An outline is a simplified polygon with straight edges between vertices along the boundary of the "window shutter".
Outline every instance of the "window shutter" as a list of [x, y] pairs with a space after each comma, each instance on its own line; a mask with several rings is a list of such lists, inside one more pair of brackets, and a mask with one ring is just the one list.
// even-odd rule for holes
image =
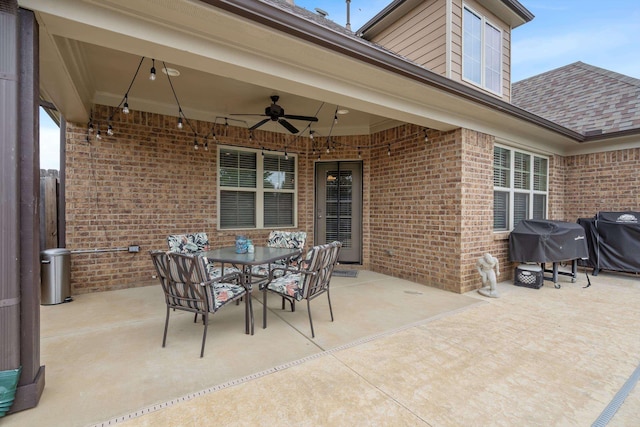
[[220, 192], [220, 222], [221, 228], [256, 228], [256, 223], [255, 213], [256, 209], [255, 193], [243, 191], [223, 191]]
[[494, 191], [494, 230], [508, 230], [509, 204], [509, 192]]
[[531, 172], [530, 171], [530, 155], [518, 152], [514, 152], [514, 189], [531, 190], [530, 184], [531, 180], [530, 179]]
[[265, 192], [264, 197], [264, 227], [275, 227], [294, 226], [294, 197], [293, 193]]
[[546, 195], [536, 194], [535, 193], [533, 203], [533, 219], [546, 219]]
[[246, 152], [228, 149], [220, 149], [220, 185], [224, 187], [249, 188], [256, 188], [257, 180], [257, 164], [256, 153], [252, 152]]
[[547, 187], [548, 179], [547, 181], [548, 165], [548, 160], [543, 158], [534, 157], [534, 190], [539, 191], [547, 191]]
[[529, 193], [514, 193], [514, 227], [523, 219], [529, 219]]
[[264, 158], [264, 169], [263, 184], [265, 189], [272, 189], [283, 190], [281, 189], [291, 190], [295, 189], [295, 159], [293, 158], [286, 159], [285, 156], [265, 155]]
[[493, 164], [494, 168], [494, 186], [499, 187], [508, 188], [510, 185], [510, 151], [501, 147], [494, 147], [494, 160]]

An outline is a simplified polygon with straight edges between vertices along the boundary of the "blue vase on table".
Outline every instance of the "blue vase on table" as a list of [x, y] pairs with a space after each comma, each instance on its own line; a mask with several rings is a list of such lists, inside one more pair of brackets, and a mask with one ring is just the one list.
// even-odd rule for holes
[[235, 248], [235, 252], [239, 254], [243, 254], [248, 252], [248, 241], [246, 237], [241, 235], [237, 236], [236, 235]]

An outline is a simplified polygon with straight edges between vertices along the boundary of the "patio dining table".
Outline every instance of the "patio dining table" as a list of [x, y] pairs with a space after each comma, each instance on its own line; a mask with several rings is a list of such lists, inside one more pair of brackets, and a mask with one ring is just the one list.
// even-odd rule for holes
[[[254, 318], [250, 315], [251, 299], [251, 294], [253, 283], [252, 267], [264, 264], [270, 264], [280, 260], [285, 260], [300, 254], [302, 250], [293, 248], [278, 248], [263, 246], [255, 246], [253, 253], [237, 253], [235, 246], [230, 246], [201, 252], [200, 255], [204, 256], [210, 261], [216, 262], [222, 264], [223, 271], [226, 264], [230, 264], [241, 272], [242, 279], [242, 283], [247, 290], [247, 294], [245, 304], [245, 319], [250, 319], [250, 322], [245, 322], [247, 334], [254, 335]], [[261, 283], [270, 279], [267, 277], [255, 283]]]

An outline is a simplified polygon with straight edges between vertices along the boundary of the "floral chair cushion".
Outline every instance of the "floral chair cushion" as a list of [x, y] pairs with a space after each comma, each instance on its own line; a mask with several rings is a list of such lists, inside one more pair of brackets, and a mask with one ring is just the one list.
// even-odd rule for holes
[[[267, 239], [267, 246], [277, 248], [290, 248], [303, 250], [306, 242], [307, 233], [303, 231], [294, 231], [290, 232], [286, 231], [279, 231], [272, 231]], [[297, 256], [297, 257], [286, 260], [279, 261], [270, 265], [266, 264], [259, 265], [252, 267], [252, 275], [264, 277], [268, 276], [270, 269], [286, 266], [297, 266], [302, 256], [302, 255]], [[282, 276], [282, 271], [276, 271], [276, 276]]]
[[276, 278], [270, 282], [267, 286], [269, 290], [294, 298], [298, 301], [301, 301], [303, 298], [302, 288], [300, 287], [301, 275], [300, 273], [296, 273], [292, 274], [289, 274]]
[[[195, 232], [197, 233], [169, 235], [167, 239], [169, 250], [171, 252], [191, 254], [203, 251], [209, 250], [210, 246], [208, 237], [205, 232]], [[214, 280], [222, 276], [222, 268], [215, 266], [213, 262], [209, 262], [208, 259], [204, 258], [207, 264], [207, 269], [210, 279]], [[224, 267], [224, 273], [226, 274], [239, 272], [238, 268], [230, 267]]]
[[209, 249], [209, 242], [207, 234], [203, 232], [196, 232], [198, 233], [185, 234], [169, 235], [167, 240], [170, 252], [187, 253], [193, 253]]

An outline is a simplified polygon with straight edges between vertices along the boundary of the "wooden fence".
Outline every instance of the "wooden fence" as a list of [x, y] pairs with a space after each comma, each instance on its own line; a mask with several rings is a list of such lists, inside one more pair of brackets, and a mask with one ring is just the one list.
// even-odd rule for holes
[[40, 207], [40, 249], [59, 248], [58, 223], [58, 206], [59, 190], [60, 186], [57, 171], [50, 170], [48, 171], [41, 170], [40, 185], [41, 206]]

